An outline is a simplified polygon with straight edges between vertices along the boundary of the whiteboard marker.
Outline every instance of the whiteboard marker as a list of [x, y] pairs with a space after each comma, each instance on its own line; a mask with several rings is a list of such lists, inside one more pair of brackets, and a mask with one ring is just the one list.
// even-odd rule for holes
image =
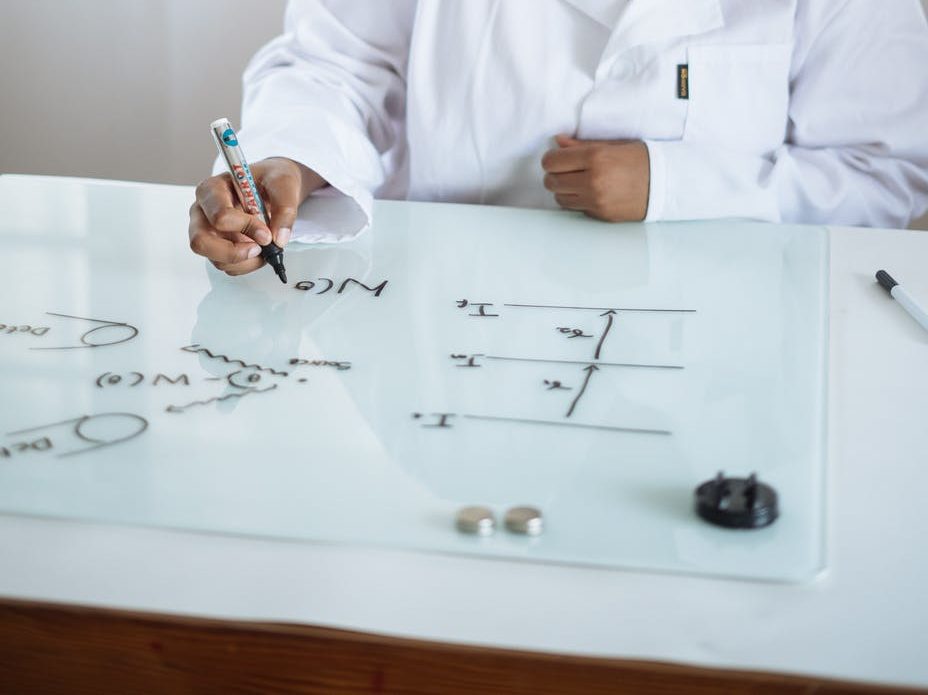
[[884, 270], [879, 270], [876, 274], [876, 278], [880, 285], [889, 292], [892, 297], [924, 328], [928, 331], [928, 311], [918, 304], [914, 298]]
[[[228, 119], [222, 118], [213, 122], [210, 127], [214, 141], [230, 172], [240, 203], [246, 212], [253, 215], [260, 215], [269, 227], [270, 220], [247, 162], [239, 145], [237, 136]], [[274, 270], [283, 283], [288, 283], [283, 261], [283, 250], [272, 241], [262, 247], [261, 256]]]

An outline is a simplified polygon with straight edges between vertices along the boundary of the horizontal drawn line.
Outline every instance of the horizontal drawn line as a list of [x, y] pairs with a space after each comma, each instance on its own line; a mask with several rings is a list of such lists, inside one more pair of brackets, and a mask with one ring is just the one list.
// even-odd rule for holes
[[12, 432], [8, 432], [5, 436], [10, 436], [28, 433], [38, 430], [55, 427], [66, 424], [70, 424], [82, 418], [78, 417], [62, 421], [48, 424], [40, 426], [17, 430]]
[[527, 358], [487, 355], [486, 359], [509, 361], [565, 364], [580, 365], [587, 365], [594, 364], [598, 367], [615, 367], [638, 368], [672, 369], [679, 370], [686, 369], [681, 365], [661, 365], [629, 363], [620, 363], [598, 362], [548, 359], [542, 358]]
[[128, 327], [128, 324], [122, 322], [118, 322], [106, 320], [102, 320], [85, 317], [76, 316], [54, 312], [44, 312], [48, 315], [87, 321], [104, 324], [115, 326], [121, 326]]
[[494, 416], [463, 414], [462, 417], [469, 419], [488, 421], [505, 422], [520, 424], [545, 425], [609, 431], [627, 433], [633, 433], [668, 436], [673, 433], [665, 430], [648, 429], [586, 424], [573, 422], [566, 422]]
[[549, 305], [521, 304], [507, 303], [502, 306], [520, 308], [558, 309], [575, 310], [604, 311], [645, 312], [668, 313], [697, 313], [696, 309], [668, 309], [646, 308], [612, 307], [595, 307], [573, 306]]

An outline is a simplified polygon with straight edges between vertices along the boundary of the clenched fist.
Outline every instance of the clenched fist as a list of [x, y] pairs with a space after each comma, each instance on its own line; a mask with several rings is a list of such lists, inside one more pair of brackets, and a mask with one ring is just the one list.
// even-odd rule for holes
[[545, 173], [544, 186], [554, 193], [556, 202], [565, 209], [582, 211], [589, 216], [609, 222], [642, 221], [647, 215], [650, 184], [650, 165], [648, 149], [645, 143], [638, 141], [583, 141], [564, 135], [557, 135], [556, 140], [558, 147], [547, 152], [541, 161]]

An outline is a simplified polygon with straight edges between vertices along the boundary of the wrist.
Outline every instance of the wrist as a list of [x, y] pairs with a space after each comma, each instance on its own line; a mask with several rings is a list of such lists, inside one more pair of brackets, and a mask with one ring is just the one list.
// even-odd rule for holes
[[282, 167], [288, 171], [288, 176], [299, 182], [299, 203], [305, 201], [312, 193], [328, 184], [322, 177], [310, 168], [295, 160], [285, 157], [278, 156], [267, 158], [266, 162], [276, 162], [278, 167]]
[[308, 167], [298, 162], [293, 162], [298, 169], [301, 183], [301, 201], [304, 200], [315, 191], [328, 185], [328, 183], [317, 173]]

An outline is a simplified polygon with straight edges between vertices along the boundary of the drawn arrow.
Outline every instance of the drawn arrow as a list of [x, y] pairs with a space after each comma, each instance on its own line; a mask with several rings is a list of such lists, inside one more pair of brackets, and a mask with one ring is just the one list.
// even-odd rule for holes
[[611, 309], [599, 315], [608, 317], [606, 327], [597, 345], [596, 350], [594, 355], [594, 359], [599, 360], [603, 344], [611, 329], [614, 321], [614, 317], [617, 313], [616, 311]]
[[593, 364], [590, 364], [582, 370], [586, 372], [586, 376], [583, 384], [579, 392], [571, 404], [566, 416], [568, 419], [572, 415], [577, 404], [583, 395], [588, 385], [594, 371], [599, 371], [599, 367]]

